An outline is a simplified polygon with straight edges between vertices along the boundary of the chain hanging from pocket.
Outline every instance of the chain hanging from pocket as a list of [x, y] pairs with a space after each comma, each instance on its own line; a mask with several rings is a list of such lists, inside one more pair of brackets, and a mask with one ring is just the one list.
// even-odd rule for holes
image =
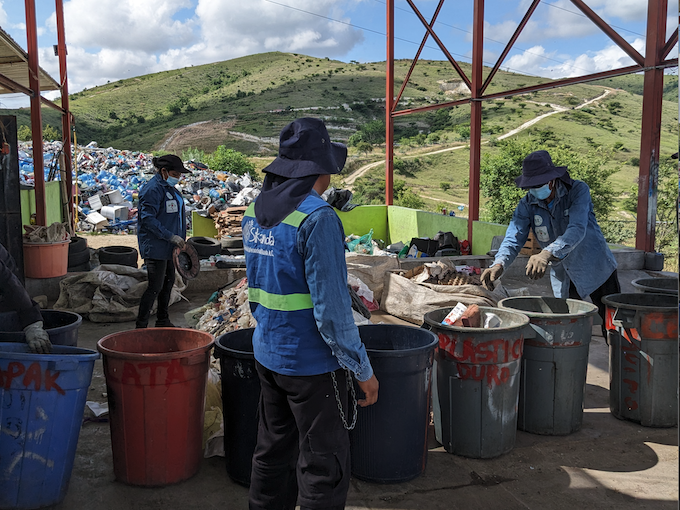
[[353, 416], [351, 425], [348, 425], [346, 417], [339, 394], [335, 373], [331, 371], [331, 376], [334, 389], [336, 402], [339, 410], [341, 419], [346, 430], [353, 430], [356, 424], [357, 418], [357, 406], [356, 393], [350, 372], [346, 368], [345, 370], [347, 389], [351, 396], [353, 412]]

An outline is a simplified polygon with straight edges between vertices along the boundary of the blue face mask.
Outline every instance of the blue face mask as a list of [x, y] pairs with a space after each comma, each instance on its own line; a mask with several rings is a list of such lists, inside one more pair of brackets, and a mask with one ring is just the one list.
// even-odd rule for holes
[[168, 177], [166, 180], [167, 183], [173, 187], [179, 183], [179, 179], [171, 176], [168, 176]]
[[530, 193], [535, 197], [540, 200], [544, 200], [548, 198], [551, 194], [551, 190], [548, 182], [546, 184], [538, 188], [533, 188], [529, 189], [529, 193]]

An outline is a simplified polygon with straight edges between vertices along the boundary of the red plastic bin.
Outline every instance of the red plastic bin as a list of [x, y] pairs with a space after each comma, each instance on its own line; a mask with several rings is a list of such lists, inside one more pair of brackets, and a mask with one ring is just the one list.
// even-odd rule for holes
[[210, 353], [214, 340], [212, 335], [200, 331], [177, 328], [154, 328], [125, 331], [106, 336], [98, 342], [98, 349], [102, 354], [107, 387], [112, 448], [115, 479], [125, 483], [142, 486], [163, 486], [187, 480], [198, 472], [203, 455], [202, 446], [205, 389]]

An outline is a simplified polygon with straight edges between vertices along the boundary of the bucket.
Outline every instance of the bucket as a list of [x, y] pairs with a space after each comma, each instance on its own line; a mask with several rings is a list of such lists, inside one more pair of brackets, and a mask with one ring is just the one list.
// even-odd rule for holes
[[657, 252], [645, 252], [644, 257], [644, 268], [647, 270], [658, 271], [662, 271], [664, 266], [664, 254]]
[[526, 334], [521, 365], [520, 389], [518, 409], [518, 429], [535, 434], [554, 435], [566, 435], [580, 430], [582, 424], [589, 349], [594, 315], [599, 311], [595, 305], [579, 300], [548, 297], [513, 297], [500, 300], [498, 307], [518, 311], [529, 317], [531, 326], [535, 334]]
[[604, 297], [602, 301], [606, 306], [606, 325], [609, 346], [610, 390], [610, 411], [615, 417], [632, 421], [651, 427], [670, 427], [678, 425], [678, 297], [666, 294], [639, 293], [635, 294], [615, 294]]
[[379, 324], [358, 326], [359, 332], [380, 385], [377, 403], [364, 408], [359, 407], [356, 427], [350, 432], [351, 466], [352, 475], [363, 480], [380, 483], [399, 483], [413, 479], [424, 472], [427, 459], [427, 432], [430, 420], [431, 375], [434, 352], [437, 342], [436, 336], [427, 330], [409, 326]]
[[244, 486], [250, 486], [252, 459], [257, 440], [258, 416], [257, 412], [260, 394], [260, 384], [253, 352], [252, 339], [254, 328], [246, 328], [224, 334], [216, 338], [214, 356], [220, 360], [224, 427], [224, 444], [227, 472], [230, 478], [237, 483]]
[[130, 330], [109, 335], [98, 341], [98, 349], [102, 354], [107, 387], [114, 471], [115, 478], [124, 483], [143, 486], [164, 486], [185, 480], [197, 473], [203, 455], [202, 444], [205, 390], [209, 360], [209, 352], [213, 343], [212, 335], [200, 331], [177, 328], [155, 328]]
[[26, 278], [49, 278], [62, 276], [67, 274], [68, 262], [68, 249], [70, 244], [70, 240], [51, 243], [23, 243], [24, 263], [24, 273]]
[[[40, 312], [43, 318], [43, 326], [49, 336], [50, 340], [53, 345], [77, 346], [78, 331], [82, 321], [82, 317], [78, 314], [69, 311], [51, 310], [41, 310]], [[2, 312], [0, 315], [0, 342], [25, 342], [25, 335], [22, 330], [20, 321], [16, 312]]]
[[423, 327], [429, 329], [438, 335], [439, 345], [436, 357], [436, 380], [437, 398], [433, 400], [435, 427], [439, 440], [447, 452], [471, 458], [493, 458], [509, 451], [514, 447], [516, 434], [521, 362], [524, 336], [529, 320], [527, 316], [515, 311], [479, 306], [483, 323], [491, 312], [500, 318], [502, 327], [487, 329], [483, 328], [457, 327], [440, 324], [452, 308], [439, 309], [425, 314]]
[[31, 509], [55, 505], [61, 502], [66, 495], [74, 461], [78, 439], [95, 360], [100, 357], [96, 351], [65, 346], [54, 346], [52, 354], [31, 354], [27, 345], [16, 343], [0, 343], [0, 426], [0, 509]]
[[637, 291], [662, 294], [668, 294], [678, 296], [678, 278], [657, 278], [653, 277], [651, 278], [640, 278], [632, 281], [631, 284]]

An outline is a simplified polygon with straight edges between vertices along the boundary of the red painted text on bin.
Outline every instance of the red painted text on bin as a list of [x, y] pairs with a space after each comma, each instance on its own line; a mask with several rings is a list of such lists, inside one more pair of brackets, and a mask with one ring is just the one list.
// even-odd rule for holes
[[127, 362], [123, 364], [122, 380], [121, 382], [138, 386], [147, 386], [166, 385], [185, 381], [185, 375], [179, 359], [166, 362], [135, 363]]
[[9, 390], [14, 380], [21, 386], [38, 391], [42, 388], [46, 391], [54, 390], [61, 395], [65, 395], [65, 392], [56, 382], [61, 372], [53, 372], [49, 369], [43, 369], [40, 364], [36, 362], [32, 363], [27, 367], [21, 362], [15, 361], [9, 363], [6, 370], [0, 369], [0, 387]]
[[457, 363], [458, 374], [461, 379], [466, 380], [470, 380], [481, 381], [485, 380], [489, 388], [507, 383], [510, 378], [510, 371], [508, 367], [500, 367], [496, 365], [473, 365], [461, 363]]
[[457, 361], [461, 362], [478, 363], [505, 363], [521, 358], [523, 347], [523, 337], [513, 341], [502, 339], [497, 339], [481, 342], [474, 342], [471, 340], [460, 340], [445, 333], [438, 333], [439, 341], [439, 348], [444, 350], [448, 355]]

